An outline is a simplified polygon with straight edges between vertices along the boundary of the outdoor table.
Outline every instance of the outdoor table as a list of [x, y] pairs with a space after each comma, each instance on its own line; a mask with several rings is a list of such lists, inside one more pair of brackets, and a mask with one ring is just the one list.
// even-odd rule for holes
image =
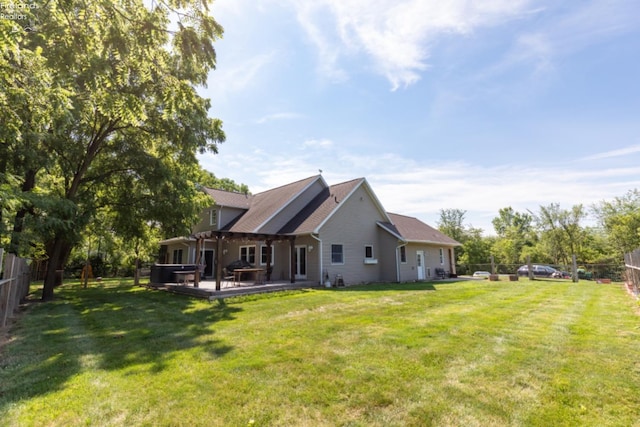
[[265, 268], [242, 268], [233, 270], [234, 282], [234, 286], [240, 281], [242, 273], [255, 273], [255, 282], [253, 283], [259, 284], [263, 283], [262, 277], [261, 273], [265, 272]]

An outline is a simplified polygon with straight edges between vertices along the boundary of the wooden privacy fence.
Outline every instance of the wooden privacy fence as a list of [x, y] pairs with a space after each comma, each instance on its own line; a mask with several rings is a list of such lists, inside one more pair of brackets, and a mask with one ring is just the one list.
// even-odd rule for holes
[[637, 296], [639, 295], [640, 285], [640, 249], [636, 249], [635, 251], [625, 254], [626, 279], [627, 285], [630, 291]]
[[0, 284], [0, 328], [5, 328], [9, 319], [17, 309], [21, 300], [27, 296], [29, 291], [29, 279], [30, 281], [29, 267], [26, 259], [20, 258], [12, 254], [5, 254], [0, 248], [0, 271], [1, 275]]

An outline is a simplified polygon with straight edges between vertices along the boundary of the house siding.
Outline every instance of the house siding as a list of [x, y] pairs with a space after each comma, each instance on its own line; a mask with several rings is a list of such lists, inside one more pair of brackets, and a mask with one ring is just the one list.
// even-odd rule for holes
[[[196, 233], [213, 230], [217, 230], [218, 228], [222, 228], [244, 213], [246, 211], [240, 208], [226, 207], [222, 207], [218, 205], [212, 205], [199, 214], [199, 221], [192, 231], [192, 233]], [[213, 209], [217, 209], [218, 223], [220, 227], [210, 225], [210, 211]]]
[[[425, 280], [436, 278], [435, 268], [442, 268], [446, 271], [450, 272], [450, 267], [451, 263], [449, 247], [417, 243], [409, 243], [406, 247], [407, 263], [403, 264], [399, 264], [400, 278], [400, 282], [418, 280], [417, 259], [417, 251], [424, 251]], [[444, 263], [440, 264], [440, 256], [439, 251], [441, 247], [443, 249]]]
[[[322, 260], [323, 269], [329, 274], [330, 281], [334, 282], [337, 275], [341, 275], [345, 284], [364, 283], [379, 281], [381, 277], [381, 265], [388, 259], [381, 244], [379, 237], [379, 228], [376, 223], [385, 219], [362, 184], [343, 203], [319, 231], [319, 238], [323, 241]], [[331, 244], [339, 244], [343, 245], [344, 264], [331, 264]], [[374, 245], [374, 255], [378, 260], [378, 264], [364, 264], [365, 245]]]

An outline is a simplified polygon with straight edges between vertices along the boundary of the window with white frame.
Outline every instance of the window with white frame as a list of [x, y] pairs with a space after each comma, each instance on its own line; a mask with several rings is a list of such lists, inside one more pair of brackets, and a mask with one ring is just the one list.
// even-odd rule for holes
[[401, 246], [400, 249], [400, 262], [403, 263], [407, 263], [406, 247], [405, 246]]
[[341, 244], [332, 244], [331, 247], [331, 263], [334, 264], [344, 264], [344, 252], [343, 245]]
[[240, 254], [239, 258], [244, 261], [247, 261], [249, 264], [254, 265], [255, 263], [256, 247], [254, 246], [242, 246], [238, 249], [240, 249]]
[[372, 245], [365, 245], [365, 259], [372, 259], [374, 258], [374, 254], [373, 247]]
[[217, 214], [217, 210], [215, 209], [211, 209], [209, 213], [209, 225], [214, 227], [217, 228], [217, 219], [218, 221]]
[[441, 266], [443, 263], [444, 265], [444, 250], [445, 249], [441, 248], [439, 250], [439, 256]]
[[[267, 264], [268, 254], [268, 249], [267, 245], [261, 245], [260, 250], [260, 263], [261, 265], [265, 265]], [[270, 265], [273, 266], [274, 264], [274, 250], [273, 246], [271, 246], [271, 250]]]
[[182, 264], [183, 249], [177, 249], [173, 251], [173, 264]]

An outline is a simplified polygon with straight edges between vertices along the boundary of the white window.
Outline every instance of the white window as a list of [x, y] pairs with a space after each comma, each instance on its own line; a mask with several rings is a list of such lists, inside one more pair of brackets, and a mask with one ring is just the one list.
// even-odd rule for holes
[[331, 263], [334, 264], [344, 264], [344, 254], [343, 245], [341, 244], [332, 244], [331, 247]]
[[365, 259], [373, 259], [374, 257], [373, 246], [371, 245], [365, 245]]
[[212, 209], [210, 210], [209, 221], [209, 225], [214, 227], [217, 228], [217, 211], [216, 209]]
[[239, 258], [244, 261], [247, 261], [249, 264], [254, 265], [255, 263], [256, 246], [241, 246], [240, 249], [240, 254]]
[[[266, 265], [268, 257], [266, 256], [268, 255], [267, 250], [267, 245], [261, 245], [260, 250], [260, 264], [262, 265]], [[273, 246], [271, 246], [271, 250], [270, 265], [273, 266], [274, 264], [274, 250]]]
[[439, 251], [440, 264], [443, 265], [444, 263], [444, 249], [442, 248], [440, 248]]

